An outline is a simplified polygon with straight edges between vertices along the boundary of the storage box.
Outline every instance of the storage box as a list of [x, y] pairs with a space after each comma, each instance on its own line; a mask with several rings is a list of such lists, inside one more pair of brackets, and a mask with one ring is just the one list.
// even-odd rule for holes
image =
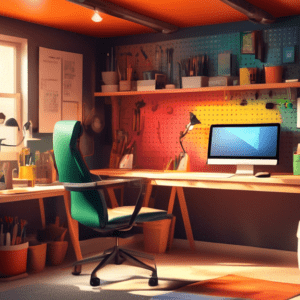
[[208, 86], [212, 87], [215, 86], [229, 86], [233, 85], [233, 81], [235, 80], [238, 81], [238, 77], [228, 76], [217, 76], [215, 77], [209, 77], [208, 84]]
[[294, 154], [293, 157], [293, 174], [296, 175], [300, 175], [300, 154]]
[[207, 87], [208, 85], [208, 79], [210, 79], [206, 76], [191, 76], [189, 77], [182, 77], [182, 88], [192, 88]]
[[231, 68], [231, 63], [232, 65], [231, 58], [231, 54], [230, 52], [226, 52], [224, 53], [219, 53], [218, 56], [218, 75], [221, 76], [231, 76], [232, 73]]
[[156, 81], [154, 80], [138, 80], [137, 83], [137, 91], [154, 91], [156, 86]]

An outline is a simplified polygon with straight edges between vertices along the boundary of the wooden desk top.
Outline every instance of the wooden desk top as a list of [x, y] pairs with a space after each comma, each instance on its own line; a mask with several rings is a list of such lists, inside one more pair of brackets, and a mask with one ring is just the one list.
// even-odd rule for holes
[[42, 198], [61, 196], [63, 196], [66, 192], [63, 185], [40, 185], [42, 186], [26, 187], [17, 187], [12, 189], [4, 190], [0, 190], [0, 203], [27, 200]]
[[197, 188], [220, 189], [233, 190], [256, 191], [274, 192], [293, 193], [300, 193], [300, 176], [289, 174], [275, 174], [268, 178], [259, 178], [252, 176], [234, 176], [230, 178], [203, 178], [199, 179], [200, 172], [165, 171], [159, 170], [137, 170], [115, 169], [99, 169], [90, 171], [94, 174], [112, 177], [136, 177], [149, 179], [153, 185], [168, 186], [194, 187]]

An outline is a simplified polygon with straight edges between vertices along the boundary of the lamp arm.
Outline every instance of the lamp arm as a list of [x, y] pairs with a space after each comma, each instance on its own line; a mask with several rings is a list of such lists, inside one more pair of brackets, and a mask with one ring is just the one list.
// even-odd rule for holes
[[187, 126], [185, 131], [183, 132], [181, 132], [179, 142], [180, 140], [180, 144], [184, 153], [186, 153], [186, 152], [182, 144], [182, 141], [181, 141], [184, 136], [189, 132], [189, 129], [191, 125], [191, 124], [190, 122]]
[[185, 149], [184, 149], [181, 139], [181, 137], [179, 141], [180, 141], [180, 144], [184, 153], [186, 153]]

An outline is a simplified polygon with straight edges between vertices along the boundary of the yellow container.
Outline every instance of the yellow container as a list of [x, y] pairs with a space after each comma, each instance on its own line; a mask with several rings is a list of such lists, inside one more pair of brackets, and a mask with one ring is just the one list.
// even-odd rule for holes
[[36, 179], [36, 167], [35, 165], [31, 165], [29, 166], [20, 166], [19, 174], [19, 178], [21, 179], [34, 180]]
[[250, 77], [250, 72], [249, 68], [240, 68], [240, 85], [244, 85], [251, 84]]

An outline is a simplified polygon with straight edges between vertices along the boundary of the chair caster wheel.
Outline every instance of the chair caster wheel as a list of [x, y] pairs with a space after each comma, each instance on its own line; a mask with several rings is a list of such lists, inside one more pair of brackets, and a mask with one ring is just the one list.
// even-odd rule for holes
[[90, 279], [90, 285], [93, 286], [99, 286], [100, 284], [100, 279], [98, 277], [94, 277]]
[[158, 278], [156, 277], [151, 277], [149, 280], [148, 285], [151, 286], [157, 286], [158, 284]]
[[81, 273], [81, 265], [77, 265], [75, 266], [74, 266], [73, 270], [72, 275], [80, 275]]
[[77, 272], [73, 271], [72, 274], [72, 275], [76, 275], [77, 276], [81, 274], [81, 272]]

